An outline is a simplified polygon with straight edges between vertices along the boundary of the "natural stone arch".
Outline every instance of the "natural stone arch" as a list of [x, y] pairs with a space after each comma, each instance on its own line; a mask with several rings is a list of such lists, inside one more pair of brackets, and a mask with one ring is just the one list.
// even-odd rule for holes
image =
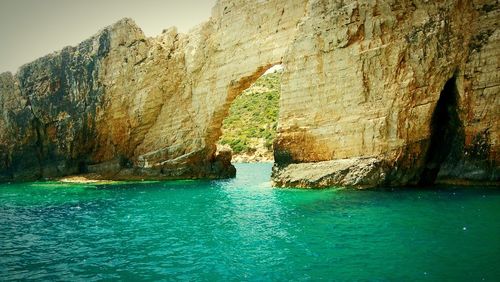
[[[131, 139], [139, 141], [125, 155], [133, 164], [132, 169], [121, 169], [125, 178], [130, 177], [129, 173], [136, 174], [140, 177], [145, 171], [153, 177], [163, 178], [218, 177], [228, 177], [223, 171], [212, 171], [213, 167], [222, 167], [216, 155], [216, 143], [219, 138], [222, 121], [232, 101], [242, 88], [246, 88], [268, 68], [282, 60], [297, 31], [297, 26], [305, 13], [306, 3], [295, 0], [291, 1], [268, 1], [255, 4], [250, 1], [219, 1], [213, 11], [213, 15], [210, 21], [199, 26], [188, 35], [178, 34], [175, 29], [170, 29], [154, 40], [146, 39], [145, 43], [155, 52], [151, 58], [146, 58], [140, 66], [144, 76], [161, 78], [155, 83], [165, 90], [154, 92], [161, 104], [150, 99], [145, 101], [150, 104], [136, 105], [137, 99], [122, 92], [115, 99], [129, 99], [122, 111], [126, 112], [139, 106], [139, 112], [149, 108], [154, 110], [153, 118], [142, 134], [142, 139]], [[261, 14], [252, 13], [256, 6], [269, 12]], [[131, 122], [118, 120], [119, 124], [126, 130]], [[147, 112], [138, 116], [138, 118], [150, 116]], [[115, 140], [122, 138], [123, 134], [110, 138]], [[156, 51], [158, 45], [165, 48]], [[106, 73], [116, 73], [112, 69]], [[130, 83], [124, 75], [125, 83]], [[121, 105], [112, 102], [111, 106]], [[113, 143], [125, 143], [117, 140]], [[125, 116], [135, 116], [132, 113]]]
[[[241, 93], [247, 89], [252, 85], [268, 70], [274, 66], [282, 64], [281, 62], [277, 62], [258, 67], [256, 71], [250, 75], [231, 82], [228, 88], [227, 93], [226, 100], [219, 111], [216, 112], [211, 122], [212, 126], [209, 133], [208, 132], [207, 144], [212, 144], [216, 144], [222, 135], [222, 126], [224, 119], [228, 116], [230, 108], [233, 102]], [[213, 145], [212, 146], [213, 151]]]
[[[0, 180], [27, 179], [62, 176], [80, 171], [105, 172], [113, 179], [150, 178], [168, 179], [226, 177], [224, 167], [215, 155], [215, 144], [220, 133], [220, 124], [235, 93], [267, 66], [281, 61], [287, 66], [283, 74], [277, 146], [278, 156], [273, 178], [279, 186], [311, 186], [351, 185], [360, 186], [415, 184], [425, 162], [422, 158], [431, 135], [429, 124], [444, 83], [452, 72], [458, 69], [457, 84], [463, 92], [462, 118], [465, 135], [460, 166], [447, 174], [456, 179], [499, 181], [498, 79], [500, 32], [490, 28], [498, 23], [498, 0], [424, 2], [383, 0], [377, 1], [271, 0], [267, 1], [219, 0], [210, 20], [186, 34], [180, 34], [173, 28], [154, 38], [147, 38], [131, 19], [125, 19], [105, 29], [76, 47], [70, 47], [23, 66], [16, 75], [0, 74], [0, 148], [8, 152], [0, 154]], [[54, 98], [65, 98], [64, 104], [51, 104]]]

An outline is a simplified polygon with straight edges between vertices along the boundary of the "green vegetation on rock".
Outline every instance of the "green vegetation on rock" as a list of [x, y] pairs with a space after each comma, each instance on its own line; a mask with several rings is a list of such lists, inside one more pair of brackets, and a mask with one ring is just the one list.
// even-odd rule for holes
[[279, 102], [281, 78], [281, 73], [277, 72], [266, 74], [259, 78], [253, 85], [238, 96], [232, 103], [229, 114], [224, 121], [222, 129], [223, 133], [220, 144], [225, 145], [229, 145], [235, 154], [246, 153], [251, 153], [256, 151], [258, 147], [263, 145], [267, 150], [272, 151], [272, 146], [276, 133], [277, 121], [279, 109]]

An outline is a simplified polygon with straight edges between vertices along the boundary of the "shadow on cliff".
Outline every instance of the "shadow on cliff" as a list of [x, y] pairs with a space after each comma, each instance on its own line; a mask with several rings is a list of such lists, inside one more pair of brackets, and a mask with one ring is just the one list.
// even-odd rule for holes
[[463, 147], [464, 133], [463, 126], [458, 113], [458, 92], [456, 84], [456, 78], [455, 76], [447, 81], [441, 93], [433, 114], [430, 125], [431, 133], [429, 146], [425, 158], [425, 164], [417, 185], [428, 186], [433, 185], [437, 180], [441, 168], [445, 162], [450, 162], [459, 161]]

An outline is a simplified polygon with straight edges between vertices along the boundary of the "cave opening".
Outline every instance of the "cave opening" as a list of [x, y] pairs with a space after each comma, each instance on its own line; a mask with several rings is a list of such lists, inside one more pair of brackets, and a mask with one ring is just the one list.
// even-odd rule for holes
[[281, 77], [284, 68], [280, 63], [271, 67], [260, 76], [256, 80], [251, 86], [244, 90], [232, 101], [228, 115], [224, 118], [222, 126], [222, 134], [217, 145], [219, 148], [228, 147], [233, 151], [232, 163], [274, 162], [273, 147], [273, 143], [276, 136], [279, 108], [279, 103], [281, 92]]
[[77, 165], [77, 173], [80, 174], [84, 174], [88, 172], [88, 169], [86, 164], [85, 161], [79, 161]]
[[428, 149], [426, 153], [424, 167], [419, 179], [418, 185], [427, 186], [435, 184], [443, 163], [447, 160], [459, 141], [460, 134], [462, 127], [458, 111], [458, 101], [459, 95], [456, 83], [456, 77], [454, 76], [446, 82], [438, 100], [431, 119], [430, 128], [431, 135]]

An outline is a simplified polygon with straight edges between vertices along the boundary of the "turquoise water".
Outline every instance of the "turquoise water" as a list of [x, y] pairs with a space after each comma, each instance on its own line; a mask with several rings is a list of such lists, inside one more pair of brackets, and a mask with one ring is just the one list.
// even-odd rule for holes
[[318, 191], [271, 189], [269, 185], [270, 164], [238, 165], [238, 178], [225, 181], [188, 181], [103, 185], [73, 185], [53, 183], [0, 184], [0, 280], [34, 279], [41, 280], [126, 280], [237, 281], [338, 280], [402, 281], [417, 280], [500, 281], [500, 191], [489, 189], [466, 189], [383, 191], [322, 190]]

